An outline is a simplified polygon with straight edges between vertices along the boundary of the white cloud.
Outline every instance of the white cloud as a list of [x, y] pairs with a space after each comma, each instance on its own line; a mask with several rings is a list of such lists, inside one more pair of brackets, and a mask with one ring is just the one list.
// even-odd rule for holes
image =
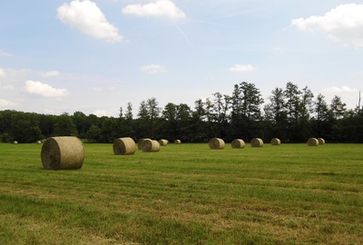
[[42, 73], [42, 76], [45, 77], [57, 77], [61, 75], [62, 74], [58, 71], [54, 70], [53, 71], [49, 71]]
[[147, 74], [151, 74], [151, 75], [163, 73], [167, 72], [166, 68], [161, 65], [157, 64], [150, 64], [148, 65], [144, 65], [140, 67], [140, 70], [145, 73]]
[[321, 16], [313, 16], [306, 18], [300, 18], [292, 20], [292, 25], [298, 29], [302, 31], [307, 31], [318, 30], [328, 34], [332, 39], [340, 41], [358, 47], [363, 47], [363, 4], [344, 4], [340, 5]]
[[0, 89], [5, 90], [13, 90], [15, 87], [6, 80], [8, 80], [8, 76], [6, 71], [1, 68], [0, 69]]
[[229, 68], [230, 73], [231, 72], [239, 73], [243, 73], [252, 72], [256, 70], [256, 67], [250, 64], [236, 64]]
[[73, 0], [72, 2], [63, 4], [57, 9], [58, 17], [62, 22], [71, 26], [86, 34], [95, 38], [105, 40], [109, 42], [117, 42], [123, 39], [119, 33], [118, 29], [108, 22], [108, 21], [102, 12], [94, 2], [87, 0], [82, 1], [78, 0]]
[[186, 16], [184, 12], [175, 5], [172, 1], [168, 0], [158, 0], [156, 1], [151, 3], [145, 4], [132, 4], [125, 6], [121, 11], [125, 14], [140, 16], [150, 16], [154, 17], [159, 16], [167, 17], [174, 20], [181, 19], [185, 18]]
[[333, 93], [338, 93], [336, 94], [345, 93], [354, 93], [358, 92], [358, 90], [354, 88], [351, 88], [347, 86], [340, 86], [342, 87], [336, 86], [335, 86], [328, 88], [324, 89], [324, 92]]
[[49, 85], [38, 81], [33, 81], [29, 80], [25, 82], [25, 88], [28, 93], [40, 95], [46, 97], [62, 97], [67, 95], [68, 93], [69, 92], [65, 89], [61, 89], [55, 88]]
[[347, 103], [348, 108], [355, 108], [358, 102], [359, 89], [350, 87], [348, 86], [334, 86], [327, 88], [323, 89], [321, 93], [326, 97], [326, 101], [330, 102], [333, 98], [335, 96], [339, 96], [342, 100], [343, 102]]
[[9, 57], [13, 56], [13, 55], [5, 51], [0, 49], [0, 58], [1, 56], [5, 57]]
[[112, 113], [109, 112], [105, 110], [96, 110], [91, 114], [93, 114], [99, 117], [106, 116], [112, 116]]
[[11, 107], [17, 104], [13, 102], [5, 99], [0, 99], [0, 108], [6, 108]]
[[6, 75], [4, 70], [0, 68], [0, 79], [3, 78], [5, 78], [5, 74]]

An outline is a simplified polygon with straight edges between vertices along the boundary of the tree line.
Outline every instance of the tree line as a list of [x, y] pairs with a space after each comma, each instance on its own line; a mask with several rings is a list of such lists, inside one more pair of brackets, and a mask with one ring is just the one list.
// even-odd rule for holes
[[322, 94], [315, 96], [308, 87], [301, 88], [289, 81], [284, 88], [275, 88], [266, 102], [263, 100], [260, 90], [252, 83], [242, 82], [234, 85], [232, 93], [228, 95], [224, 95], [218, 92], [214, 93], [211, 98], [196, 100], [193, 108], [183, 103], [179, 104], [169, 103], [162, 109], [155, 98], [150, 98], [141, 102], [138, 109], [137, 115], [134, 119], [133, 107], [130, 102], [124, 110], [121, 106], [119, 117], [98, 117], [92, 114], [86, 115], [81, 112], [76, 112], [71, 115], [65, 113], [61, 115], [48, 115], [7, 110], [0, 111], [0, 141], [5, 142], [17, 141], [26, 143], [33, 142], [52, 136], [67, 135], [77, 136], [90, 142], [112, 142], [115, 138], [127, 136], [137, 139], [144, 138], [166, 138], [170, 140], [180, 139], [184, 142], [206, 142], [213, 137], [220, 137], [228, 141], [238, 138], [248, 141], [252, 138], [259, 137], [267, 141], [274, 137], [278, 137], [284, 142], [305, 142], [308, 137], [322, 137], [331, 142], [363, 142], [363, 109], [358, 107], [353, 109], [347, 109], [346, 104], [337, 95], [328, 103]]

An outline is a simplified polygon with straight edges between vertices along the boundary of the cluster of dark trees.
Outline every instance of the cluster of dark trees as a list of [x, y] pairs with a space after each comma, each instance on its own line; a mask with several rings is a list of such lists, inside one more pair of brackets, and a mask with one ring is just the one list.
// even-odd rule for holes
[[121, 107], [119, 117], [98, 117], [92, 114], [88, 116], [81, 112], [76, 112], [72, 115], [64, 114], [58, 116], [29, 113], [8, 110], [0, 111], [0, 141], [11, 142], [15, 140], [19, 142], [33, 142], [50, 136], [65, 135], [73, 135], [85, 139], [90, 142], [112, 142], [116, 137], [130, 136], [136, 139], [147, 137], [154, 138], [180, 139], [184, 142], [205, 142], [212, 137], [220, 137], [228, 141], [239, 138], [249, 141], [252, 137], [259, 137], [267, 141], [274, 137], [278, 137], [284, 142], [305, 142], [308, 137], [322, 137], [331, 142], [363, 142], [363, 109], [358, 107], [348, 110], [340, 97], [335, 96], [329, 104], [325, 101], [324, 96], [320, 94], [315, 97], [308, 87], [300, 89], [296, 84], [288, 82], [285, 88], [277, 88], [273, 90], [267, 102], [265, 103], [258, 88], [252, 83], [243, 82], [235, 85], [231, 95], [223, 95], [219, 93], [214, 93], [212, 98], [208, 98], [204, 101], [199, 98], [192, 109], [186, 104], [178, 104], [168, 103], [164, 108], [160, 108], [155, 98], [151, 98], [141, 102], [136, 118], [133, 118], [134, 113], [130, 102], [125, 111]]

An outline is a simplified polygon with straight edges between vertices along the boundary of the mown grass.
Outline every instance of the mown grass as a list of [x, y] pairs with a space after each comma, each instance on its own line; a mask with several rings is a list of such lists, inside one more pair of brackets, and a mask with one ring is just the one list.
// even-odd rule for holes
[[298, 243], [321, 244], [363, 244], [363, 145], [342, 144], [308, 147], [302, 144], [274, 146], [266, 145], [262, 148], [231, 149], [228, 145], [224, 151], [213, 151], [203, 144], [167, 145], [158, 153], [138, 153], [133, 156], [116, 156], [112, 154], [112, 146], [108, 144], [86, 144], [86, 159], [82, 169], [74, 171], [47, 171], [42, 169], [40, 159], [40, 145], [28, 144], [0, 144], [0, 244], [202, 244], [294, 244]]

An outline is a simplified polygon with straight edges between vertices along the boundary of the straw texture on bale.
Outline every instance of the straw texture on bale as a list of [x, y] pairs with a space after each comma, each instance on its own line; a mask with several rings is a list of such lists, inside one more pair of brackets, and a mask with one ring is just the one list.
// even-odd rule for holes
[[144, 152], [159, 152], [160, 150], [160, 145], [158, 141], [154, 140], [146, 139], [148, 140], [144, 140], [141, 146], [141, 150]]
[[319, 145], [324, 145], [325, 144], [325, 140], [322, 138], [318, 138]]
[[119, 138], [113, 141], [113, 150], [115, 155], [131, 155], [135, 153], [136, 151], [136, 146], [135, 142], [132, 138], [128, 137], [123, 137], [125, 138]]
[[142, 149], [142, 145], [145, 140], [152, 140], [149, 138], [141, 138], [143, 139], [139, 139], [138, 142], [138, 149], [141, 150]]
[[307, 142], [307, 145], [310, 146], [318, 146], [319, 144], [319, 143], [318, 139], [314, 138], [309, 138]]
[[178, 139], [173, 142], [176, 144], [181, 144], [181, 140]]
[[209, 148], [212, 149], [224, 149], [225, 145], [225, 143], [222, 139], [218, 138], [213, 138], [209, 140]]
[[277, 138], [273, 138], [272, 140], [271, 138], [271, 145], [281, 145], [281, 140]]
[[231, 144], [232, 148], [244, 148], [245, 146], [245, 142], [241, 139], [237, 139], [233, 140]]
[[262, 139], [258, 138], [253, 138], [251, 141], [251, 146], [254, 147], [262, 147], [264, 143]]
[[14, 141], [13, 144], [18, 144], [18, 141]]
[[170, 142], [168, 140], [164, 139], [160, 139], [159, 142], [160, 146], [165, 146]]
[[44, 143], [42, 147], [41, 154], [41, 158], [43, 166], [46, 169], [58, 170], [61, 169], [78, 169], [82, 167], [84, 161], [85, 155], [84, 148], [82, 142], [76, 137], [65, 136], [63, 137], [52, 137], [47, 139]]

